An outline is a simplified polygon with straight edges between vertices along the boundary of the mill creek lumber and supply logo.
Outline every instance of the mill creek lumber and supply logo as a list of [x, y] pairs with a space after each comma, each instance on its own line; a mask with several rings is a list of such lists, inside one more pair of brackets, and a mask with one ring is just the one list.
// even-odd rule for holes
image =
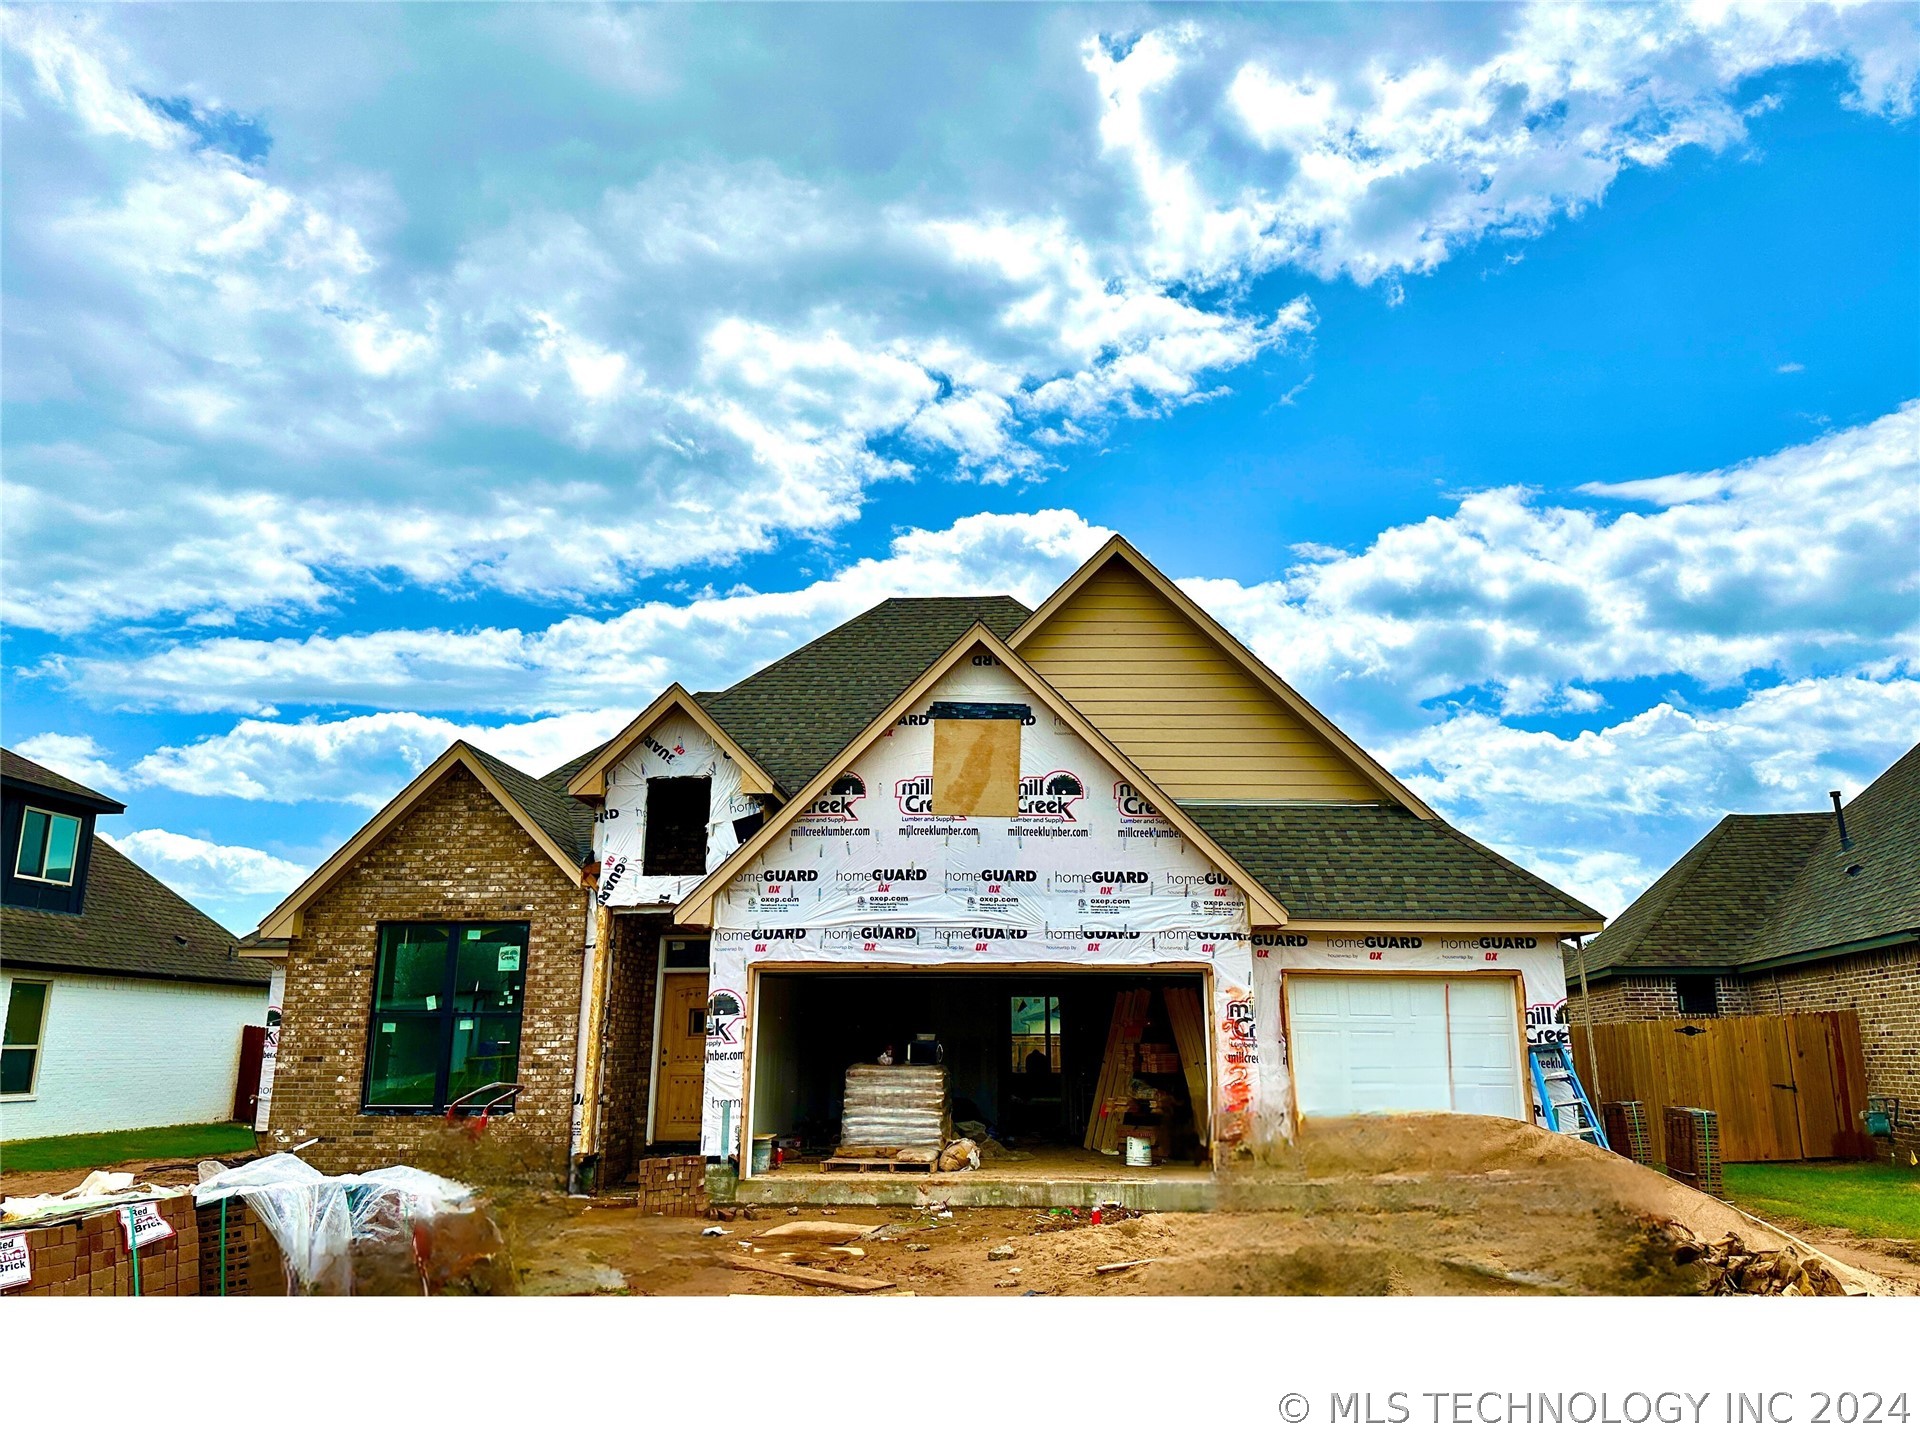
[[[1018, 812], [1021, 819], [1077, 823], [1072, 807], [1085, 797], [1085, 785], [1078, 776], [1068, 770], [1056, 770], [1045, 775], [1021, 777], [1019, 789]], [[928, 774], [909, 777], [896, 782], [895, 791], [899, 812], [903, 817], [923, 818], [935, 815], [932, 776]]]
[[743, 998], [735, 991], [722, 988], [709, 993], [706, 1015], [706, 1037], [707, 1057], [709, 1061], [739, 1058], [743, 1048], [738, 1032], [744, 1012]]
[[1567, 1014], [1567, 1000], [1530, 1004], [1526, 1011], [1526, 1029], [1528, 1043], [1569, 1043], [1570, 1029]]
[[1122, 779], [1115, 782], [1113, 793], [1117, 813], [1123, 824], [1144, 824], [1160, 822], [1163, 818], [1158, 810], [1140, 794], [1129, 781]]
[[856, 773], [849, 771], [837, 777], [823, 794], [816, 798], [804, 813], [799, 817], [800, 821], [857, 821], [856, 805], [867, 797], [868, 791], [863, 778]]

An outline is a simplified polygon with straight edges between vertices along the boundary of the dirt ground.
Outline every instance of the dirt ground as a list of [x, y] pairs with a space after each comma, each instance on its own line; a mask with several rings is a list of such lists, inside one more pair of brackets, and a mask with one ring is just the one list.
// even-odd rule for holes
[[[1286, 1164], [1237, 1170], [1224, 1178], [1216, 1212], [1110, 1215], [1096, 1227], [1087, 1215], [1026, 1209], [764, 1208], [720, 1220], [646, 1215], [617, 1195], [587, 1201], [510, 1187], [488, 1187], [524, 1294], [837, 1295], [833, 1289], [730, 1268], [729, 1255], [886, 1282], [875, 1295], [1693, 1294], [1702, 1274], [1675, 1264], [1671, 1244], [1651, 1233], [1656, 1222], [1675, 1219], [1706, 1240], [1737, 1233], [1754, 1250], [1778, 1249], [1783, 1232], [1629, 1161], [1535, 1127], [1472, 1117], [1433, 1116], [1317, 1124]], [[1868, 1240], [1843, 1230], [1798, 1236], [1859, 1274], [1854, 1278], [1876, 1292], [1920, 1295], [1920, 1242]], [[796, 1219], [879, 1228], [848, 1240], [769, 1237], [765, 1232]], [[2, 1176], [6, 1195], [58, 1192], [86, 1178], [84, 1170]], [[146, 1161], [119, 1167], [156, 1184], [192, 1184], [194, 1161]], [[1145, 1261], [1104, 1275], [1097, 1267]], [[715, 1223], [727, 1234], [702, 1236]]]
[[[729, 1268], [734, 1255], [889, 1283], [878, 1295], [1694, 1294], [1702, 1278], [1651, 1231], [1658, 1221], [1676, 1220], [1706, 1239], [1737, 1233], [1754, 1251], [1779, 1249], [1783, 1233], [1643, 1167], [1533, 1127], [1466, 1117], [1422, 1117], [1317, 1126], [1289, 1165], [1236, 1173], [1225, 1182], [1218, 1212], [1124, 1215], [1093, 1226], [1085, 1214], [999, 1209], [764, 1208], [719, 1222], [643, 1215], [616, 1202], [524, 1197], [501, 1206], [523, 1286], [529, 1294], [835, 1294], [821, 1286]], [[1852, 1237], [1843, 1245], [1813, 1244], [1861, 1274], [1851, 1277], [1875, 1292], [1920, 1294], [1920, 1267], [1913, 1256]], [[880, 1227], [869, 1235], [838, 1240], [768, 1236], [767, 1231], [797, 1219]], [[1142, 1261], [1127, 1269], [1101, 1273], [1099, 1266]], [[714, 1222], [727, 1234], [701, 1235]]]

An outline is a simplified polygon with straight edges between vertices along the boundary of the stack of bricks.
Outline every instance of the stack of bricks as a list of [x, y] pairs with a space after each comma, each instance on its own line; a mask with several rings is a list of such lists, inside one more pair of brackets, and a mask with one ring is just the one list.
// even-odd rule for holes
[[705, 1216], [708, 1207], [704, 1156], [660, 1156], [638, 1162], [638, 1208], [642, 1214], [677, 1216]]
[[274, 1238], [243, 1199], [235, 1198], [226, 1201], [225, 1233], [223, 1241], [221, 1207], [218, 1201], [198, 1208], [199, 1293], [206, 1296], [285, 1295], [289, 1290], [283, 1258]]
[[1672, 1178], [1712, 1195], [1724, 1198], [1721, 1164], [1721, 1150], [1717, 1112], [1691, 1107], [1667, 1106], [1665, 1112], [1667, 1173]]
[[[134, 1256], [129, 1250], [122, 1209], [113, 1209], [88, 1215], [69, 1223], [22, 1230], [29, 1249], [30, 1278], [26, 1284], [0, 1291], [0, 1296], [41, 1295], [135, 1295]], [[143, 1245], [138, 1252], [140, 1295], [196, 1295], [200, 1293], [200, 1245], [192, 1197], [181, 1196], [154, 1202], [174, 1234]]]
[[1642, 1101], [1606, 1101], [1603, 1106], [1604, 1122], [1609, 1148], [1643, 1166], [1653, 1165], [1651, 1138]]

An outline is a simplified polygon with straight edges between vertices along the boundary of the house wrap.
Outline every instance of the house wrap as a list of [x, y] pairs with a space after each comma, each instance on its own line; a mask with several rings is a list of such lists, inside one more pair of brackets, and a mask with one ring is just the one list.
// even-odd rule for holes
[[1525, 1042], [1563, 1034], [1566, 995], [1558, 942], [1600, 928], [1596, 912], [1456, 830], [1117, 537], [1032, 612], [1008, 596], [889, 600], [723, 691], [667, 690], [601, 748], [539, 778], [456, 744], [263, 922], [262, 940], [286, 945], [287, 987], [273, 1117], [275, 1142], [320, 1141], [320, 1163], [361, 1165], [416, 1155], [444, 1134], [447, 1109], [502, 1093], [489, 1122], [544, 1169], [619, 1184], [648, 1153], [699, 1152], [753, 1169], [754, 1137], [832, 1146], [847, 1066], [919, 1048], [945, 1065], [955, 1116], [1061, 1148], [1087, 1144], [1120, 997], [1144, 994], [1139, 1053], [1166, 1052], [1188, 1008], [1201, 1018], [1204, 1051], [1144, 1072], [1135, 1086], [1162, 1142], [1201, 1168], [1280, 1144], [1313, 1115], [1455, 1109], [1534, 1119]]

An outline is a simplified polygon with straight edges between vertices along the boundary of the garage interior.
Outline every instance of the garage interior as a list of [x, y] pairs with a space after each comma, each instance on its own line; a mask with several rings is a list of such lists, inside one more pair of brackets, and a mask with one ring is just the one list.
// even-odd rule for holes
[[[1205, 1001], [1202, 974], [1048, 969], [966, 974], [923, 970], [855, 973], [771, 972], [756, 976], [751, 1125], [756, 1137], [773, 1136], [782, 1169], [818, 1169], [841, 1145], [848, 1071], [891, 1055], [895, 1064], [942, 1064], [953, 1134], [982, 1140], [981, 1169], [1122, 1168], [1128, 1133], [1152, 1134], [1155, 1165], [1205, 1166], [1206, 1061], [1192, 1053], [1203, 1048]], [[1182, 1033], [1198, 1071], [1180, 1061]], [[1175, 1014], [1194, 1019], [1176, 1035]]]

